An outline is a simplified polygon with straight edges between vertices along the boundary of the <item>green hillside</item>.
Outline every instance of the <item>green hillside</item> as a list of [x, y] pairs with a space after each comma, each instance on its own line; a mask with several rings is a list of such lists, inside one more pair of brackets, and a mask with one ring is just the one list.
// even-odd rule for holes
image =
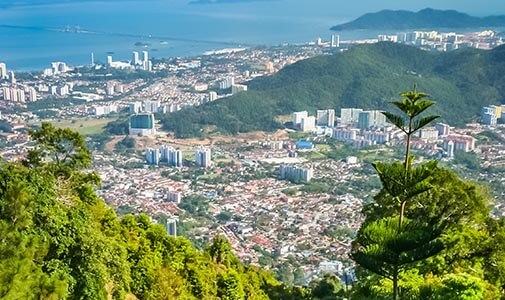
[[276, 116], [290, 113], [300, 110], [309, 110], [313, 114], [316, 109], [351, 107], [359, 107], [369, 109], [384, 109], [390, 100], [398, 98], [398, 91], [407, 90], [415, 83], [424, 91], [429, 92], [437, 103], [436, 113], [442, 115], [446, 121], [452, 124], [461, 124], [475, 118], [484, 104], [500, 103], [505, 97], [505, 47], [499, 47], [491, 51], [467, 49], [444, 53], [427, 52], [413, 47], [389, 43], [357, 46], [346, 52], [304, 60], [285, 68], [273, 76], [258, 79], [249, 83], [249, 91], [226, 99], [167, 115], [162, 121], [165, 129], [174, 130], [179, 137], [198, 136], [202, 134], [202, 129], [210, 125], [221, 133], [232, 134], [256, 130], [273, 130], [282, 126], [274, 120]]

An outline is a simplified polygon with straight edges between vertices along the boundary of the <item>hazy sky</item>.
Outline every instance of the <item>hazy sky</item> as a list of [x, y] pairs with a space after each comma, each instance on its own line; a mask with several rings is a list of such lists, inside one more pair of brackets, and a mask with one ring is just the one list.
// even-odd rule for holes
[[[285, 0], [278, 0], [287, 3], [291, 2], [306, 3], [307, 8], [320, 6], [321, 4], [326, 7], [335, 7], [335, 3], [344, 10], [350, 13], [363, 13], [363, 11], [375, 11], [383, 9], [401, 9], [416, 10], [429, 7], [444, 9], [455, 9], [470, 13], [477, 15], [490, 14], [505, 14], [505, 0], [351, 0]], [[0, 0], [0, 6], [8, 4], [12, 4], [21, 3], [25, 4], [30, 3], [71, 2], [79, 0]], [[175, 4], [187, 3], [191, 0], [166, 0], [167, 4], [171, 2]], [[122, 1], [126, 0], [85, 0], [88, 1], [105, 2]]]

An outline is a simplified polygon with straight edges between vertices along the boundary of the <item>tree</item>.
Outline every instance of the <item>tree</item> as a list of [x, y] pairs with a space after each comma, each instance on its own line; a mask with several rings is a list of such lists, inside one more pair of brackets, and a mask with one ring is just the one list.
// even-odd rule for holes
[[405, 215], [406, 206], [413, 198], [424, 194], [431, 189], [429, 181], [436, 166], [436, 162], [430, 162], [417, 167], [412, 167], [413, 159], [410, 154], [412, 135], [439, 117], [433, 116], [420, 117], [423, 113], [435, 103], [424, 98], [430, 97], [424, 93], [418, 93], [415, 85], [412, 91], [401, 93], [402, 100], [392, 102], [405, 116], [398, 115], [388, 112], [382, 112], [389, 121], [406, 134], [406, 149], [403, 163], [395, 162], [391, 164], [381, 163], [373, 164], [380, 178], [383, 187], [382, 193], [388, 195], [390, 200], [386, 209], [397, 212], [397, 216], [384, 216], [377, 220], [366, 222], [361, 228], [354, 246], [352, 255], [355, 261], [362, 267], [379, 275], [389, 279], [393, 282], [393, 300], [398, 299], [398, 290], [399, 274], [405, 269], [407, 265], [430, 257], [440, 252], [443, 248], [439, 240], [442, 233], [440, 224], [421, 220], [406, 220]]
[[218, 283], [218, 291], [217, 296], [218, 294], [219, 299], [226, 300], [240, 300], [245, 299], [245, 294], [242, 285], [241, 281], [238, 275], [235, 271], [231, 270], [224, 274], [219, 276]]
[[383, 112], [387, 119], [399, 129], [403, 131], [407, 136], [406, 143], [406, 148], [404, 164], [406, 168], [406, 174], [408, 171], [408, 162], [410, 158], [410, 149], [411, 139], [414, 133], [421, 129], [439, 117], [434, 115], [423, 117], [419, 117], [422, 113], [435, 104], [434, 102], [424, 99], [430, 96], [427, 94], [418, 92], [415, 84], [413, 90], [401, 93], [400, 96], [405, 97], [399, 101], [393, 101], [392, 103], [406, 116], [404, 117], [388, 112]]
[[61, 169], [65, 168], [70, 169], [81, 169], [89, 167], [91, 163], [91, 153], [87, 148], [84, 138], [80, 134], [69, 129], [56, 128], [51, 123], [42, 123], [41, 129], [30, 131], [30, 135], [32, 139], [36, 144], [35, 149], [29, 151], [26, 163], [30, 166], [37, 166], [41, 164], [49, 163]]
[[221, 235], [217, 235], [211, 242], [209, 246], [206, 251], [207, 251], [212, 259], [215, 263], [229, 266], [234, 257], [233, 256], [231, 246], [229, 242], [225, 237]]
[[[46, 122], [40, 129], [31, 132], [35, 145], [28, 158], [22, 163], [0, 161], [0, 299], [7, 299], [185, 299], [216, 299], [218, 295], [223, 299], [238, 299], [265, 300], [274, 288], [281, 299], [298, 299], [296, 290], [292, 291], [261, 270], [242, 265], [235, 256], [228, 241], [219, 235], [205, 252], [193, 247], [187, 239], [170, 237], [163, 226], [152, 223], [149, 216], [142, 214], [119, 217], [95, 193], [99, 179], [95, 174], [82, 170], [89, 167], [91, 157], [81, 135], [69, 130], [56, 128]], [[195, 213], [207, 213], [209, 200], [199, 197], [187, 199]]]
[[317, 282], [312, 283], [312, 295], [313, 299], [320, 300], [324, 300], [343, 299], [343, 288], [339, 278], [333, 275], [326, 275], [323, 279]]

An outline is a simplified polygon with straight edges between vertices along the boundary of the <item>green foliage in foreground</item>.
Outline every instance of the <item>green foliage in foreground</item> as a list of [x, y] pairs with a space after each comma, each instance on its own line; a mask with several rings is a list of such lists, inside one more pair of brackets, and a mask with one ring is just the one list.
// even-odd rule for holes
[[[408, 137], [407, 133], [406, 156], [404, 162], [382, 163], [375, 163], [374, 166], [380, 178], [383, 188], [363, 210], [365, 221], [362, 225], [353, 244], [352, 257], [359, 266], [360, 280], [353, 292], [353, 299], [473, 299], [503, 299], [505, 295], [505, 278], [503, 268], [505, 263], [504, 220], [495, 220], [490, 217], [490, 196], [480, 187], [472, 183], [461, 180], [451, 171], [441, 168], [433, 161], [418, 165], [413, 165], [414, 158], [409, 155], [410, 141]], [[407, 117], [412, 112], [411, 108], [419, 105], [429, 107], [432, 103], [421, 105], [417, 100], [405, 106], [400, 102], [393, 102]], [[394, 116], [388, 113], [384, 113], [397, 127], [402, 128], [401, 116]], [[429, 124], [421, 118], [419, 122], [409, 122], [423, 126]], [[424, 94], [416, 93], [414, 88], [414, 98], [422, 99]]]
[[249, 91], [219, 101], [169, 114], [162, 121], [165, 129], [172, 130], [180, 137], [197, 136], [202, 135], [204, 126], [216, 126], [218, 131], [229, 134], [258, 130], [272, 131], [282, 126], [275, 120], [276, 116], [289, 114], [295, 111], [308, 110], [314, 115], [316, 109], [351, 107], [359, 107], [367, 109], [386, 109], [389, 101], [397, 97], [397, 91], [407, 88], [406, 83], [417, 83], [419, 87], [432, 95], [437, 104], [433, 113], [444, 116], [444, 120], [452, 124], [462, 124], [471, 120], [478, 114], [483, 103], [490, 104], [498, 104], [505, 96], [505, 74], [502, 70], [505, 66], [505, 46], [490, 51], [466, 49], [444, 53], [434, 53], [403, 45], [387, 43], [357, 46], [346, 52], [328, 56], [317, 57], [298, 62], [285, 68], [273, 76], [257, 79], [249, 83]]
[[100, 183], [97, 174], [82, 171], [91, 163], [90, 152], [86, 148], [82, 136], [67, 129], [57, 129], [49, 124], [43, 124], [41, 129], [32, 133], [33, 139], [37, 141], [37, 146], [22, 163], [10, 163], [0, 160], [0, 299], [247, 299], [303, 299], [308, 292], [300, 289], [289, 288], [276, 281], [271, 273], [240, 263], [233, 253], [227, 240], [218, 236], [205, 251], [195, 249], [187, 239], [168, 236], [164, 227], [153, 223], [147, 215], [127, 215], [120, 219], [96, 194], [94, 190]]

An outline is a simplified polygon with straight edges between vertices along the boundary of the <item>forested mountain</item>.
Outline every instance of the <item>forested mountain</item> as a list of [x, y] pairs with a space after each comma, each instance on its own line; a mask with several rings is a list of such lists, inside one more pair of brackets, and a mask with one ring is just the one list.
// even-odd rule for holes
[[331, 29], [335, 31], [350, 30], [362, 30], [366, 29], [377, 30], [387, 30], [426, 29], [449, 28], [453, 29], [464, 28], [501, 27], [505, 25], [505, 16], [500, 16], [476, 17], [453, 10], [439, 10], [427, 8], [416, 12], [401, 10], [384, 10], [373, 13], [368, 13], [350, 22], [334, 26]]
[[202, 135], [202, 129], [209, 125], [214, 126], [218, 132], [231, 134], [256, 130], [273, 130], [282, 126], [276, 120], [276, 116], [308, 109], [313, 115], [316, 109], [351, 107], [358, 107], [366, 109], [384, 109], [391, 100], [398, 98], [397, 91], [406, 89], [415, 83], [423, 90], [430, 94], [437, 103], [436, 111], [447, 122], [458, 125], [470, 121], [479, 114], [481, 106], [500, 103], [505, 97], [505, 45], [489, 51], [472, 49], [465, 49], [444, 53], [427, 52], [414, 47], [390, 43], [357, 46], [346, 52], [307, 59], [286, 67], [275, 75], [254, 80], [249, 83], [249, 91], [215, 102], [167, 115], [162, 121], [165, 129], [172, 130], [181, 137]]

